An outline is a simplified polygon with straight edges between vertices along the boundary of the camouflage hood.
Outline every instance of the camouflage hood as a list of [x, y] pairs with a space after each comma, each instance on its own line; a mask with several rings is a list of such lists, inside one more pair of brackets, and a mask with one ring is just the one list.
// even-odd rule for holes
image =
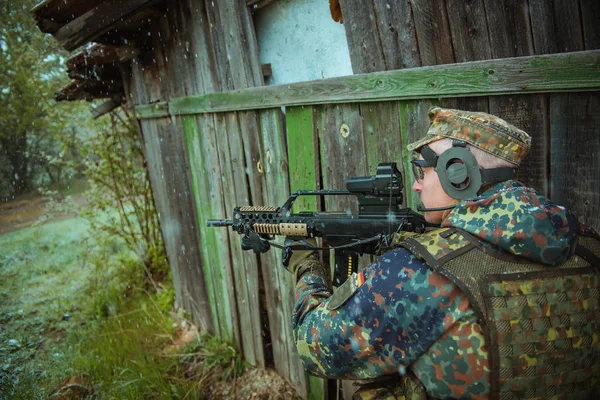
[[556, 265], [565, 261], [573, 254], [580, 228], [579, 222], [570, 212], [546, 199], [534, 190], [516, 181], [507, 181], [495, 185], [475, 199], [462, 201], [451, 211], [442, 223], [443, 227], [455, 227], [465, 230], [487, 242], [515, 255], [524, 257], [535, 262], [550, 265]]

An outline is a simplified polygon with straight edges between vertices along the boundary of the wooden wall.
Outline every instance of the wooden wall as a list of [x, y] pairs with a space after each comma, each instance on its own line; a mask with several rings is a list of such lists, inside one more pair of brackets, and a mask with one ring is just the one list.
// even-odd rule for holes
[[[596, 0], [414, 0], [408, 1], [340, 0], [354, 74], [422, 66], [457, 63], [490, 59], [591, 50], [600, 48], [600, 2]], [[520, 179], [536, 188], [556, 202], [573, 210], [582, 221], [600, 229], [600, 137], [598, 130], [600, 115], [594, 108], [598, 101], [597, 94], [541, 94], [522, 96], [497, 96], [441, 100], [441, 106], [493, 113], [529, 132], [533, 139], [533, 147], [521, 170]], [[425, 103], [420, 107], [429, 107], [429, 103]]]
[[[293, 301], [293, 281], [280, 267], [280, 254], [274, 251], [260, 257], [241, 250], [239, 236], [226, 229], [206, 229], [206, 220], [210, 218], [231, 218], [234, 207], [239, 205], [282, 204], [289, 194], [288, 164], [283, 113], [280, 108], [259, 113], [254, 111], [204, 114], [190, 117], [171, 117], [140, 121], [164, 237], [176, 285], [178, 302], [191, 313], [201, 328], [236, 341], [246, 360], [253, 365], [274, 367], [282, 376], [294, 382], [300, 394], [305, 397], [309, 388], [292, 339], [291, 312]], [[205, 1], [180, 0], [164, 6], [164, 19], [153, 28], [152, 44], [132, 64], [126, 74], [127, 90], [131, 105], [150, 104], [190, 95], [233, 90], [263, 85], [250, 10], [233, 0]]]
[[[127, 93], [131, 105], [153, 105], [158, 116], [140, 118], [140, 126], [179, 303], [191, 313], [200, 327], [235, 340], [248, 361], [258, 366], [271, 366], [294, 384], [302, 397], [324, 399], [326, 388], [321, 380], [307, 379], [299, 362], [292, 337], [293, 280], [280, 266], [280, 251], [272, 251], [259, 257], [240, 249], [240, 237], [226, 229], [206, 229], [206, 219], [231, 218], [235, 205], [281, 205], [292, 190], [312, 188], [341, 189], [350, 176], [372, 174], [378, 162], [397, 161], [403, 173], [409, 164], [405, 145], [423, 135], [427, 127], [427, 110], [433, 104], [495, 113], [529, 132], [535, 141], [533, 150], [523, 165], [520, 178], [557, 201], [572, 208], [582, 220], [600, 230], [600, 113], [598, 109], [600, 93], [547, 93], [448, 99], [391, 100], [370, 102], [292, 105], [256, 110], [187, 113], [165, 112], [171, 99], [263, 86], [250, 11], [236, 0], [203, 1], [177, 0], [164, 5], [164, 17], [153, 31], [152, 44], [125, 70]], [[598, 1], [454, 0], [341, 0], [354, 73], [362, 73], [515, 56], [599, 49]], [[317, 198], [297, 203], [304, 209], [343, 210], [352, 206], [347, 199], [337, 198], [320, 203]], [[412, 177], [406, 173], [406, 204], [414, 206], [417, 200], [410, 190]]]

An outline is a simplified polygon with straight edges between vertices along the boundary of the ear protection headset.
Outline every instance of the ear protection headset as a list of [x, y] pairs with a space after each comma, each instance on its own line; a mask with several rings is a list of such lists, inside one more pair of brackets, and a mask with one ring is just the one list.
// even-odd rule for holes
[[[449, 196], [455, 199], [462, 200], [476, 197], [479, 191], [484, 184], [503, 181], [515, 178], [517, 173], [517, 167], [506, 167], [487, 169], [480, 168], [474, 156], [467, 146], [466, 142], [459, 140], [454, 140], [452, 148], [446, 150], [439, 156], [426, 145], [422, 146], [421, 153], [424, 160], [416, 160], [412, 163], [419, 166], [433, 167], [438, 175], [443, 189]], [[420, 164], [418, 161], [426, 161]]]

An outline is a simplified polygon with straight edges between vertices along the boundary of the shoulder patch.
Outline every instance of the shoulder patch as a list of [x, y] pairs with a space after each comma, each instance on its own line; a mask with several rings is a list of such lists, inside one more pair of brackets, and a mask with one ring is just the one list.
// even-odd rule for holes
[[363, 285], [365, 281], [365, 276], [364, 270], [357, 273], [353, 273], [332, 295], [327, 306], [327, 310], [335, 310], [339, 308], [348, 301], [347, 300], [355, 294], [359, 287]]
[[465, 253], [475, 247], [470, 241], [457, 230], [453, 228], [441, 228], [418, 235], [411, 236], [399, 245], [409, 250], [414, 254], [422, 259], [430, 266], [434, 268], [438, 267], [453, 258]]

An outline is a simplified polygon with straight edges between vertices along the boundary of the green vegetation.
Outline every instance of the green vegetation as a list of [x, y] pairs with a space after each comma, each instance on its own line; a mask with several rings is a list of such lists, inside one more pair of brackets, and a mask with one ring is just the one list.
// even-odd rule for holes
[[83, 175], [82, 144], [92, 131], [88, 104], [76, 102], [55, 103], [53, 93], [69, 81], [64, 65], [68, 53], [49, 35], [43, 34], [36, 25], [29, 11], [39, 0], [3, 0], [0, 4], [0, 106], [2, 110], [0, 114], [0, 199], [13, 199], [35, 191], [41, 187], [67, 182]]
[[159, 292], [143, 289], [147, 280], [139, 258], [122, 239], [92, 231], [88, 222], [80, 217], [31, 227], [0, 236], [0, 324], [4, 327], [0, 334], [0, 398], [27, 399], [41, 399], [58, 390], [78, 390], [80, 394], [93, 394], [98, 398], [136, 399], [143, 398], [205, 398], [211, 382], [238, 377], [246, 367], [234, 346], [212, 337], [200, 336], [192, 344], [175, 346], [182, 326], [190, 327], [186, 320], [172, 311], [172, 301], [166, 300], [164, 293], [173, 293], [171, 288]]
[[[89, 220], [93, 230], [105, 232], [112, 236], [119, 237], [144, 260], [143, 266], [147, 281], [157, 290], [160, 282], [168, 278], [169, 269], [159, 228], [158, 214], [155, 207], [149, 174], [145, 166], [145, 161], [139, 134], [131, 117], [122, 110], [111, 114], [106, 119], [109, 123], [97, 127], [97, 131], [84, 146], [82, 151], [86, 162], [86, 174], [90, 183], [88, 194], [89, 203], [83, 214]], [[97, 214], [107, 215], [102, 219], [96, 218]]]
[[201, 380], [207, 377], [225, 379], [225, 380], [239, 377], [249, 365], [243, 361], [241, 354], [237, 350], [234, 344], [209, 335], [204, 335], [197, 338], [186, 346], [182, 360], [187, 366], [188, 370], [195, 374], [195, 380]]
[[[50, 199], [46, 206], [47, 212], [33, 226], [0, 236], [0, 324], [7, 327], [0, 331], [0, 398], [41, 399], [53, 394], [125, 399], [152, 398], [205, 399], [216, 381], [237, 378], [246, 367], [234, 345], [212, 337], [202, 336], [184, 349], [180, 335], [192, 326], [173, 310], [175, 294], [160, 232], [158, 216], [138, 134], [132, 121], [123, 110], [104, 119], [81, 148], [84, 159], [86, 180], [73, 180], [49, 185], [43, 193]], [[69, 195], [86, 190], [87, 205], [82, 209]], [[75, 214], [79, 217], [57, 223], [56, 218]]]

